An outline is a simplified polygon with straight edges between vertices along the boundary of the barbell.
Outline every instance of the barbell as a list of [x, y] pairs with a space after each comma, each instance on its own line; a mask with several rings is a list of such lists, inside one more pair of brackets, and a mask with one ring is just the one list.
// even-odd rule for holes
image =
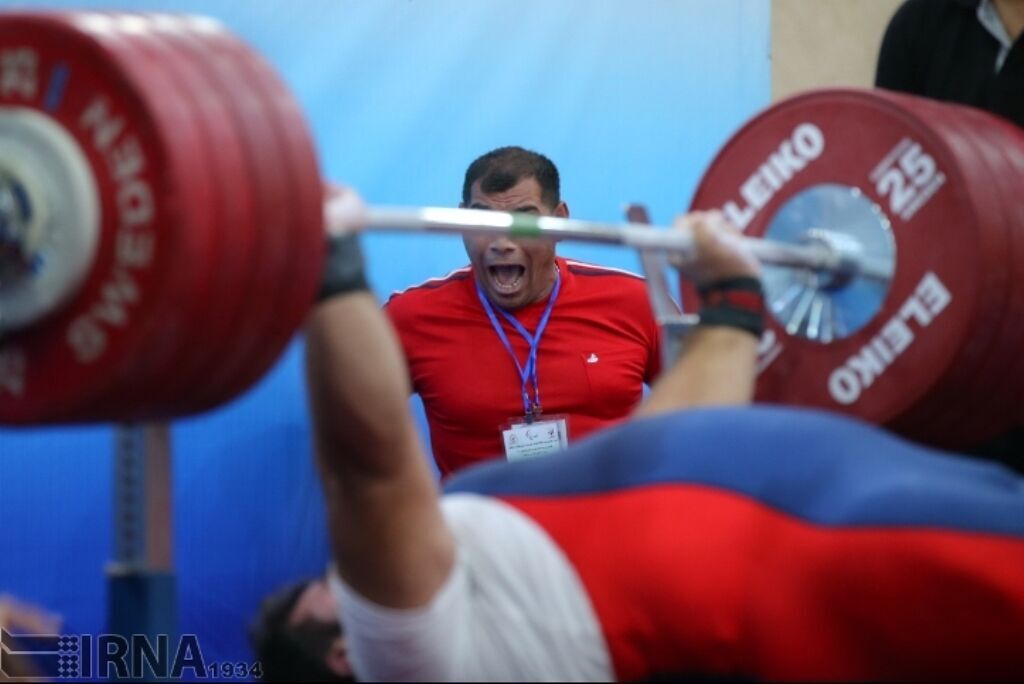
[[[166, 419], [203, 411], [231, 400], [265, 374], [298, 329], [316, 294], [323, 257], [325, 203], [315, 149], [297, 104], [268, 64], [220, 24], [207, 18], [164, 14], [0, 13], [0, 424]], [[758, 399], [829, 408], [866, 418], [923, 441], [958, 447], [991, 436], [1016, 421], [1024, 372], [1016, 350], [1024, 339], [1024, 288], [1010, 287], [1024, 272], [1024, 214], [1017, 194], [1024, 175], [1024, 136], [1012, 126], [982, 112], [872, 90], [819, 90], [778, 103], [758, 115], [731, 138], [709, 167], [691, 203], [694, 209], [720, 209], [751, 238], [751, 247], [764, 264], [770, 316], [761, 347]], [[604, 242], [685, 255], [693, 246], [685, 233], [626, 223], [611, 224], [463, 209], [372, 207], [370, 229], [491, 234]], [[683, 302], [692, 302], [693, 290], [683, 283]]]

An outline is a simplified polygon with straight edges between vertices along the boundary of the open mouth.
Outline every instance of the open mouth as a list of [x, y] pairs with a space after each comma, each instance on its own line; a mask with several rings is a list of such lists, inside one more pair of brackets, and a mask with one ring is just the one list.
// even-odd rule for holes
[[488, 267], [488, 271], [493, 285], [498, 292], [507, 294], [516, 292], [520, 285], [525, 274], [525, 267], [521, 265], [493, 265]]

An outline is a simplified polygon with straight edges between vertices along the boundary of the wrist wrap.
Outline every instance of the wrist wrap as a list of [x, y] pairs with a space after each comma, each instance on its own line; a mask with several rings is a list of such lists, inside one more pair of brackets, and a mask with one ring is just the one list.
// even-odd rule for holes
[[369, 285], [365, 275], [363, 257], [358, 238], [355, 234], [329, 236], [324, 266], [324, 272], [317, 301], [320, 302], [337, 295], [360, 290], [369, 290]]
[[715, 281], [698, 288], [701, 303], [698, 326], [729, 326], [739, 328], [759, 338], [764, 330], [764, 296], [760, 280], [754, 277], [736, 277]]

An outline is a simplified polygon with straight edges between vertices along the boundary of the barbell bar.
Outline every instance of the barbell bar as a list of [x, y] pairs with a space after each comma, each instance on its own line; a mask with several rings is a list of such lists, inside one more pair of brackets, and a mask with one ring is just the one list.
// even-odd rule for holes
[[[694, 249], [693, 237], [688, 230], [631, 223], [611, 223], [485, 210], [433, 207], [411, 208], [404, 207], [370, 206], [367, 213], [367, 226], [372, 230], [423, 233], [432, 232], [463, 235], [475, 234], [500, 235], [512, 238], [541, 238], [618, 245], [644, 250], [658, 250], [684, 258], [692, 256]], [[877, 258], [870, 258], [859, 252], [855, 241], [835, 239], [831, 231], [809, 227], [806, 233], [808, 242], [804, 244], [790, 244], [766, 239], [748, 238], [743, 239], [752, 254], [762, 263], [813, 271], [843, 279], [862, 277], [887, 282], [893, 276], [893, 263]], [[328, 206], [325, 213], [329, 218], [333, 213]]]

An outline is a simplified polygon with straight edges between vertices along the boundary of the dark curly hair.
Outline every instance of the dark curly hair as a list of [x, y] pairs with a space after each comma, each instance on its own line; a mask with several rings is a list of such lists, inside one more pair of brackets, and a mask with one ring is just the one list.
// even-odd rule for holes
[[334, 640], [343, 633], [339, 622], [328, 623], [315, 620], [308, 620], [296, 625], [289, 624], [289, 617], [303, 592], [316, 579], [312, 579], [286, 586], [265, 598], [257, 615], [248, 632], [250, 642], [263, 670], [262, 681], [281, 682], [329, 682], [356, 681], [351, 677], [341, 677], [330, 670], [326, 663], [326, 656]]

